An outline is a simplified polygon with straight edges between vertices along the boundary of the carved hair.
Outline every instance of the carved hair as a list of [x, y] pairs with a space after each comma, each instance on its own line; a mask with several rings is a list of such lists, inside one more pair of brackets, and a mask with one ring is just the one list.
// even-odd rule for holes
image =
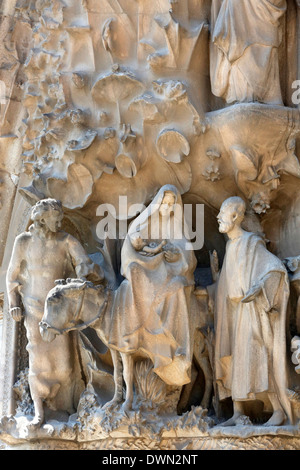
[[96, 289], [93, 283], [89, 281], [84, 280], [75, 278], [76, 279], [67, 278], [69, 279], [60, 279], [55, 281], [56, 286], [52, 288], [49, 292], [47, 296], [47, 301], [53, 302], [60, 301], [63, 296], [70, 298], [77, 298], [80, 292], [81, 292], [85, 289], [91, 288]]
[[41, 220], [45, 213], [45, 212], [52, 211], [58, 211], [62, 217], [63, 215], [62, 205], [61, 202], [55, 199], [47, 198], [49, 199], [44, 199], [37, 202], [33, 207], [31, 213], [31, 220], [36, 221], [37, 221]]

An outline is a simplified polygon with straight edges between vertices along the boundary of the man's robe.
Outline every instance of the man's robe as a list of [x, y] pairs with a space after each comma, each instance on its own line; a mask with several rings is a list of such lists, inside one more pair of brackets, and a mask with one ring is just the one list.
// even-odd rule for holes
[[[216, 323], [215, 369], [219, 400], [229, 397], [236, 401], [263, 399], [270, 393], [276, 394], [287, 416], [291, 417], [290, 405], [287, 399], [286, 328], [286, 314], [289, 295], [289, 285], [286, 269], [279, 259], [266, 249], [264, 241], [256, 234], [245, 232], [242, 237], [227, 242], [226, 253], [217, 287], [216, 310], [217, 315]], [[250, 289], [256, 285], [261, 285], [261, 292], [251, 301], [246, 303], [242, 301]], [[268, 410], [268, 403], [266, 399], [265, 404]]]

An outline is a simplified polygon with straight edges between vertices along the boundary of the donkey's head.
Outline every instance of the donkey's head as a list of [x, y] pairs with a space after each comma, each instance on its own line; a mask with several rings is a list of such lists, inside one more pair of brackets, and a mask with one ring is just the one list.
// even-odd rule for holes
[[81, 314], [85, 292], [90, 283], [77, 279], [69, 279], [56, 281], [56, 285], [48, 294], [45, 303], [43, 317], [39, 325], [41, 335], [44, 340], [49, 342], [53, 341], [56, 335], [66, 333], [76, 328], [81, 319]]

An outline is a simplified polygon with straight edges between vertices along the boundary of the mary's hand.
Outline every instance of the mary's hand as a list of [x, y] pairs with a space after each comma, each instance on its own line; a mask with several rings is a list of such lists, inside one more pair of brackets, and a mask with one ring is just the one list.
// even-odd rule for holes
[[164, 254], [166, 261], [170, 263], [178, 261], [180, 254], [179, 253], [175, 253], [171, 251], [166, 251]]

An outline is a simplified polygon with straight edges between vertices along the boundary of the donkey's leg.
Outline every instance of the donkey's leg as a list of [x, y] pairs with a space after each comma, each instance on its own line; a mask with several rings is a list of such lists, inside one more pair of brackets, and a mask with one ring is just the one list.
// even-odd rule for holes
[[111, 349], [111, 353], [113, 362], [114, 372], [114, 382], [115, 388], [114, 395], [111, 401], [107, 402], [103, 407], [103, 409], [106, 409], [112, 407], [121, 403], [123, 399], [123, 385], [122, 364], [120, 354], [118, 351]]
[[201, 402], [201, 406], [206, 409], [208, 409], [210, 405], [212, 395], [213, 385], [213, 377], [211, 367], [208, 356], [202, 356], [200, 359], [199, 364], [204, 374], [205, 380], [205, 390], [204, 395]]
[[134, 366], [133, 356], [129, 354], [121, 353], [122, 360], [123, 364], [123, 375], [126, 386], [126, 398], [124, 403], [122, 406], [123, 411], [127, 411], [132, 409], [133, 395], [133, 364]]
[[196, 361], [201, 369], [204, 375], [205, 381], [205, 386], [204, 393], [203, 397], [201, 401], [201, 406], [206, 409], [208, 409], [210, 405], [212, 395], [213, 387], [213, 374], [208, 352], [207, 340], [206, 339], [202, 332], [198, 330], [195, 335], [194, 348], [194, 357]]
[[35, 414], [33, 419], [28, 425], [29, 428], [39, 428], [44, 422], [44, 407], [42, 398], [33, 394], [32, 395], [32, 396], [34, 407]]

